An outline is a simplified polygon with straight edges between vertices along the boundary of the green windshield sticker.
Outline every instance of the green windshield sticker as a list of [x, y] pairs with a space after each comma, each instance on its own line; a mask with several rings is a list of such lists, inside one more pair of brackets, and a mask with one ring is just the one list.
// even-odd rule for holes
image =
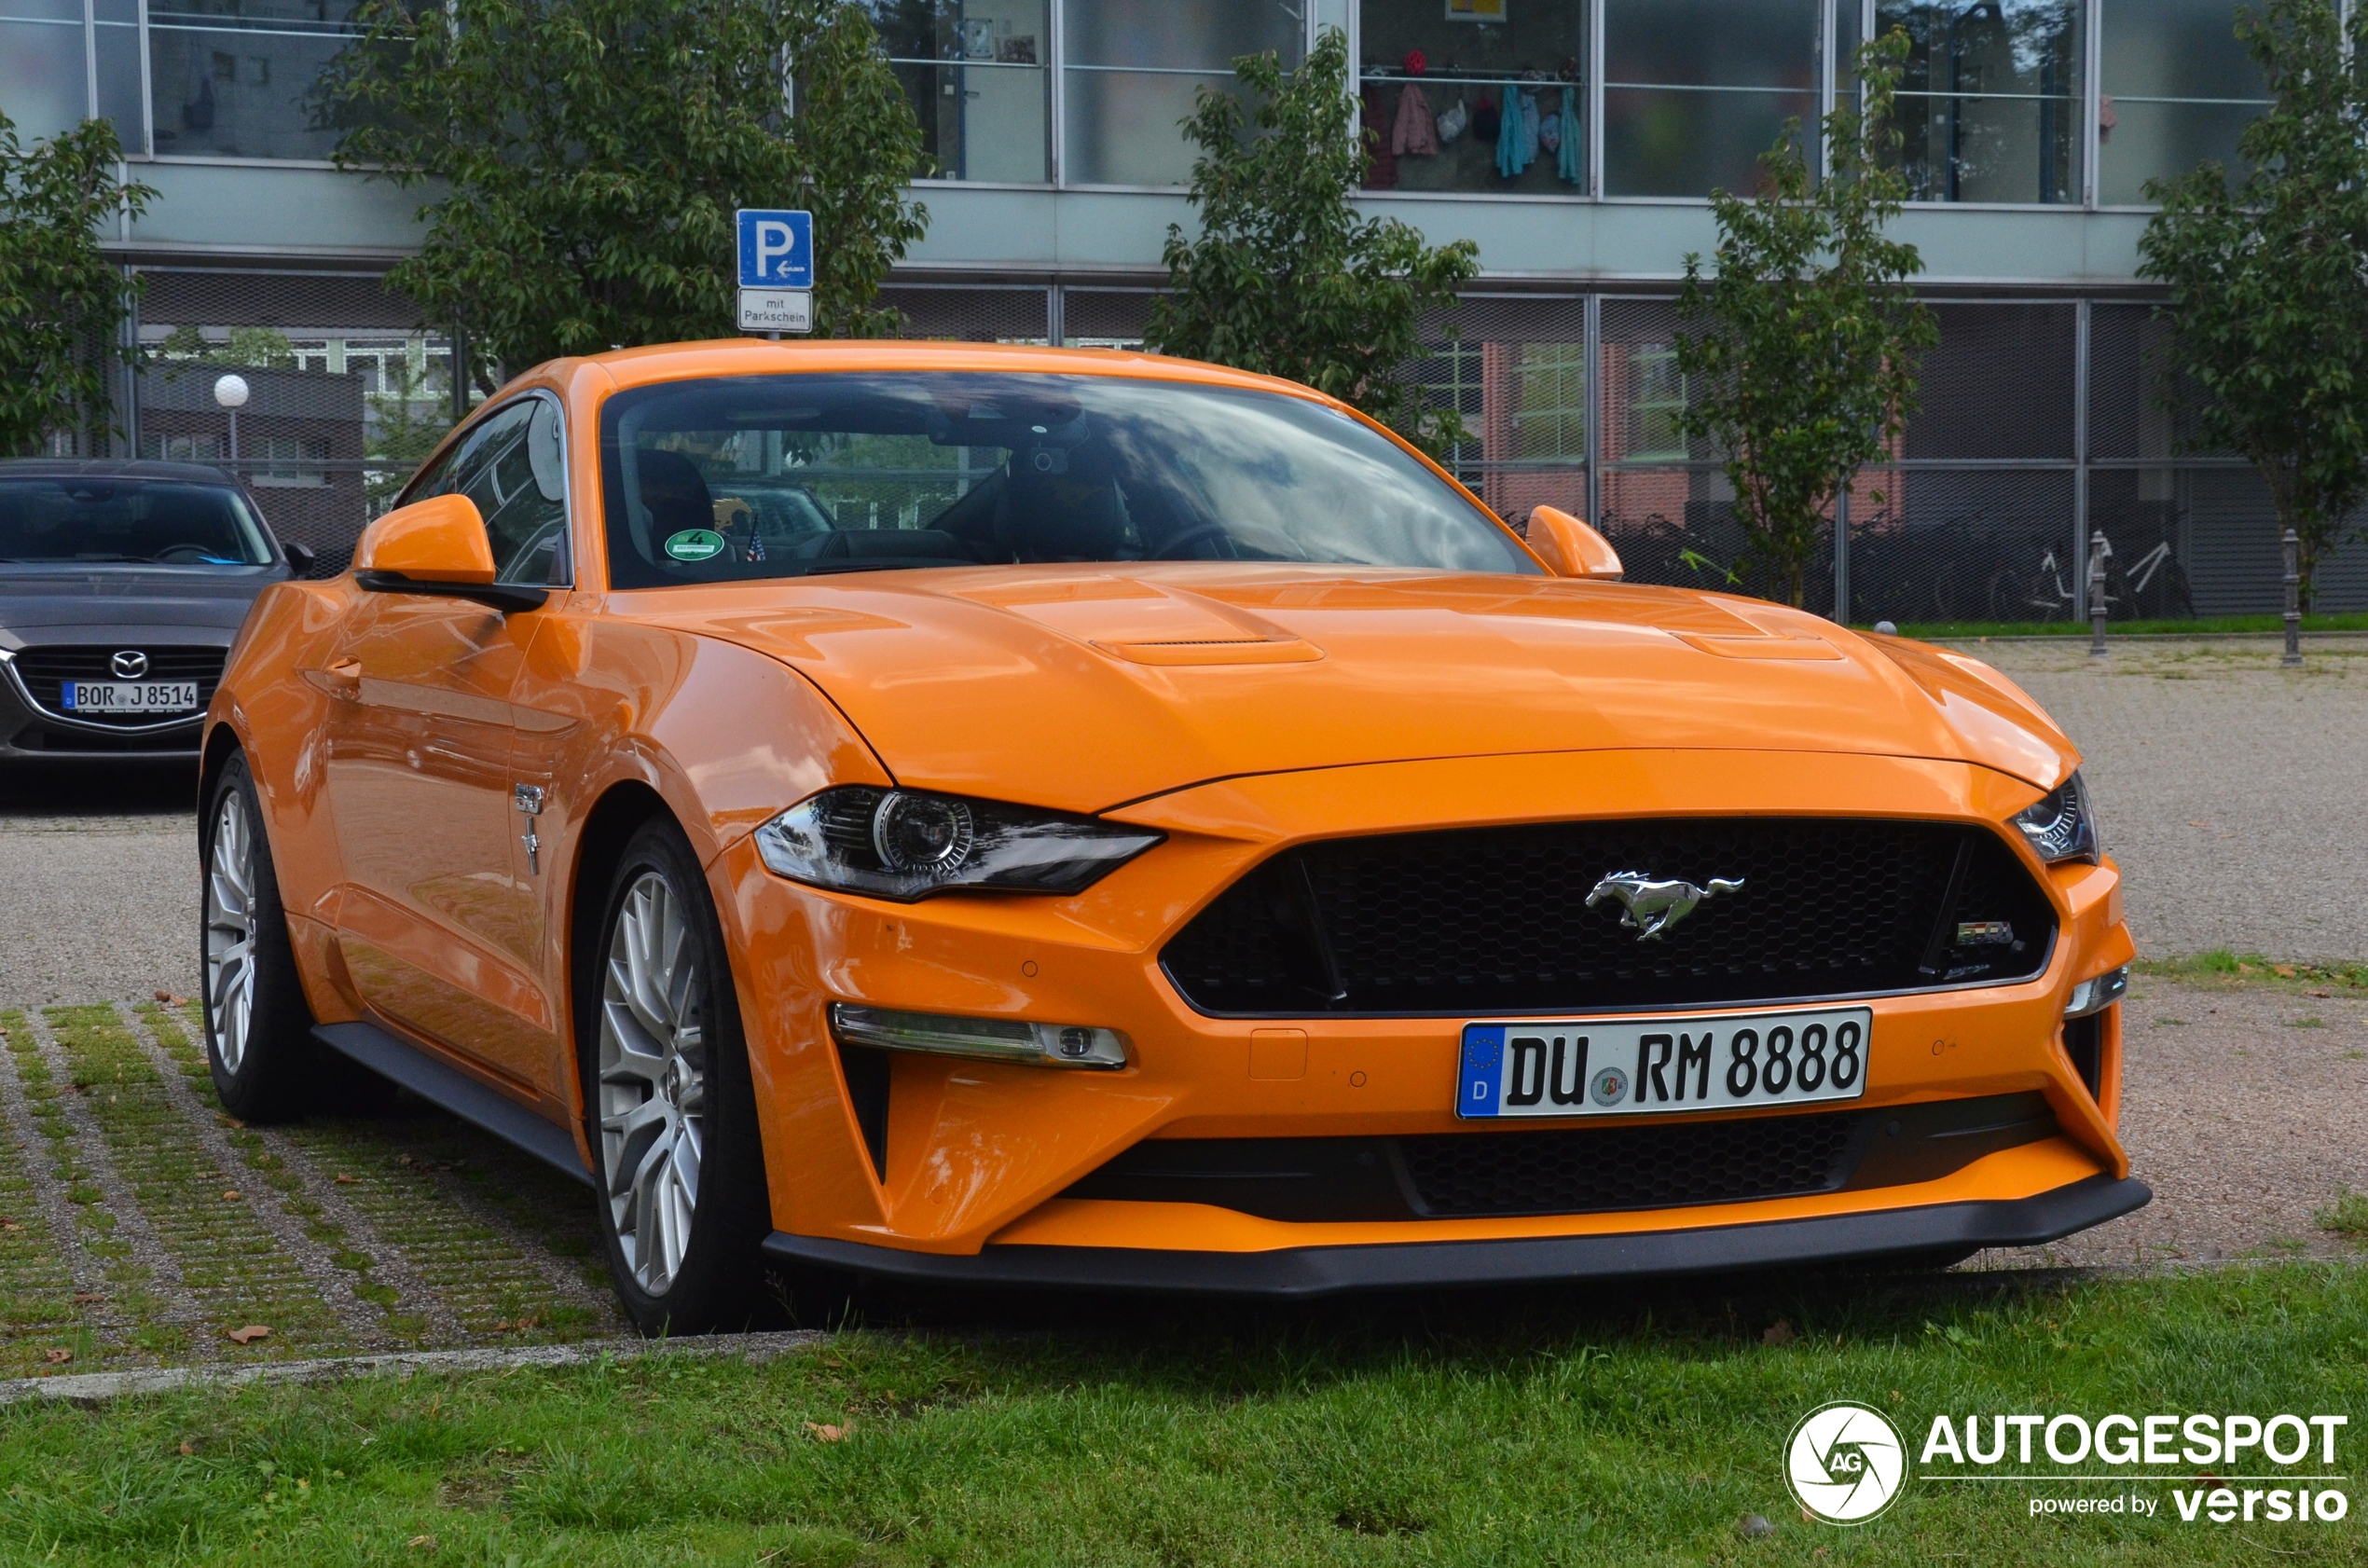
[[664, 549], [670, 557], [683, 561], [698, 561], [709, 559], [723, 552], [726, 547], [726, 542], [721, 533], [709, 529], [692, 529], [677, 532], [665, 541]]

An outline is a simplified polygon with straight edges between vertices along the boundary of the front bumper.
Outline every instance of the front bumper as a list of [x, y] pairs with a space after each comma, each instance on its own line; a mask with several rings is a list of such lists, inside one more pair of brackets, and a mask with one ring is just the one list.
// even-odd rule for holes
[[[1640, 1255], [1639, 1235], [1690, 1233], [1635, 1268], [1730, 1267], [1707, 1234], [1774, 1225], [1768, 1259], [2020, 1243], [2047, 1229], [2020, 1216], [2045, 1194], [2130, 1173], [2116, 1135], [2118, 1031], [2108, 1036], [2095, 1092], [2061, 1043], [2065, 997], [2075, 983], [2131, 956], [2112, 864], [2041, 871], [2060, 932], [2045, 971], [2025, 982], [1873, 997], [1865, 1112], [2000, 1094], [2042, 1096], [2054, 1125], [2046, 1141], [1975, 1162], [1941, 1183], [1618, 1214], [1365, 1220], [1297, 1226], [1202, 1203], [1084, 1202], [1078, 1184], [1145, 1140], [1523, 1135], [1457, 1121], [1453, 1109], [1460, 1021], [1447, 1017], [1221, 1018], [1187, 1008], [1158, 966], [1165, 939], [1265, 852], [1312, 837], [1476, 823], [1605, 816], [1841, 813], [2000, 823], [2039, 796], [2032, 786], [1968, 763], [1806, 752], [1692, 753], [1626, 751], [1385, 764], [1204, 785], [1112, 814], [1167, 832], [1168, 841], [1072, 900], [956, 895], [904, 906], [820, 892], [772, 875], [743, 837], [709, 864], [731, 949], [764, 1132], [777, 1247], [854, 1247], [838, 1264], [892, 1252], [876, 1272], [1018, 1268], [1026, 1257], [1162, 1254], [1151, 1273], [1191, 1275], [1190, 1258], [1223, 1254], [1210, 1278], [1300, 1277], [1292, 1258], [1483, 1257], [1454, 1249], [1504, 1243], [1551, 1278]], [[1122, 1072], [1081, 1072], [893, 1053], [863, 1112], [825, 1017], [832, 1000], [902, 1010], [1120, 1027], [1134, 1040], [1136, 1060]], [[1279, 1072], [1260, 1047], [1274, 1033], [1291, 1037]], [[1882, 1217], [1922, 1212], [1932, 1234]], [[2096, 1221], [2074, 1214], [2055, 1234]]]
[[[7, 661], [0, 660], [0, 764], [21, 764], [155, 761], [184, 764], [195, 762], [200, 754], [204, 719], [203, 707], [188, 715], [140, 725], [121, 726], [81, 721], [48, 710], [33, 700], [18, 672]], [[199, 640], [184, 630], [175, 637], [184, 643]]]
[[1865, 1260], [1991, 1247], [2040, 1245], [2133, 1211], [2151, 1201], [2152, 1190], [2141, 1180], [2100, 1175], [2020, 1200], [1990, 1200], [1673, 1231], [1422, 1243], [1296, 1247], [1247, 1252], [1010, 1245], [990, 1246], [974, 1255], [942, 1255], [776, 1231], [763, 1245], [767, 1255], [785, 1263], [830, 1268], [875, 1278], [941, 1286], [1128, 1289], [1199, 1295], [1305, 1298], [1358, 1290], [1517, 1285], [1574, 1280], [1610, 1280]]

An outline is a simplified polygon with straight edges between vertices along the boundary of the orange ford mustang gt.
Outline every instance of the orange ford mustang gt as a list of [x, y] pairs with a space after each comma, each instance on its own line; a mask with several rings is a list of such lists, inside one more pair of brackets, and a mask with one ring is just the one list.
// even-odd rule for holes
[[618, 1289], [638, 1323], [684, 1329], [728, 1320], [764, 1260], [917, 1280], [1274, 1293], [1701, 1270], [1850, 1257], [1939, 1257], [2055, 1238], [2146, 1202], [2117, 1137], [2120, 990], [2132, 949], [2069, 742], [2017, 687], [1975, 660], [1741, 598], [1625, 584], [1602, 536], [1545, 506], [1520, 535], [1378, 425], [1301, 387], [1177, 361], [1099, 351], [748, 340], [554, 362], [516, 379], [443, 444], [337, 580], [273, 585], [248, 617], [209, 715], [201, 799], [208, 1051], [224, 1102], [241, 1116], [291, 1115], [358, 1061], [590, 1182]]

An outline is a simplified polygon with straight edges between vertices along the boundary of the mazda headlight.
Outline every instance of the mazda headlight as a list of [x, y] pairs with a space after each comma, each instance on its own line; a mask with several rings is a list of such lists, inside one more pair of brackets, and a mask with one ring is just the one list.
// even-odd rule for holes
[[2050, 864], [2072, 860], [2097, 863], [2100, 852], [2098, 833], [2084, 782], [2076, 771], [2058, 788], [2011, 819], [2044, 862]]
[[1160, 841], [1163, 835], [1150, 830], [1039, 809], [918, 791], [847, 785], [821, 791], [767, 821], [754, 835], [761, 857], [771, 871], [796, 881], [907, 902], [949, 890], [972, 889], [1071, 894], [1081, 890]]

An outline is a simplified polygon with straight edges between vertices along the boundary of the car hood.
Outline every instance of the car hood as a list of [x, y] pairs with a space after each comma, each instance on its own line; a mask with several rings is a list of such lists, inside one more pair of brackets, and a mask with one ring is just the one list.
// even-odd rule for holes
[[236, 629], [257, 593], [282, 574], [272, 568], [235, 571], [109, 569], [32, 570], [0, 566], [0, 645], [21, 645], [31, 640], [22, 634], [48, 627], [156, 627], [194, 626]]
[[802, 670], [842, 708], [901, 783], [1091, 812], [1222, 777], [1440, 757], [1631, 748], [1848, 752], [1977, 762], [2050, 789], [2078, 760], [2066, 739], [2025, 695], [1980, 662], [1921, 644], [1856, 635], [1822, 619], [1763, 602], [1673, 588], [1521, 576], [1183, 563], [1169, 565], [925, 570], [631, 594], [633, 616], [745, 644]]

